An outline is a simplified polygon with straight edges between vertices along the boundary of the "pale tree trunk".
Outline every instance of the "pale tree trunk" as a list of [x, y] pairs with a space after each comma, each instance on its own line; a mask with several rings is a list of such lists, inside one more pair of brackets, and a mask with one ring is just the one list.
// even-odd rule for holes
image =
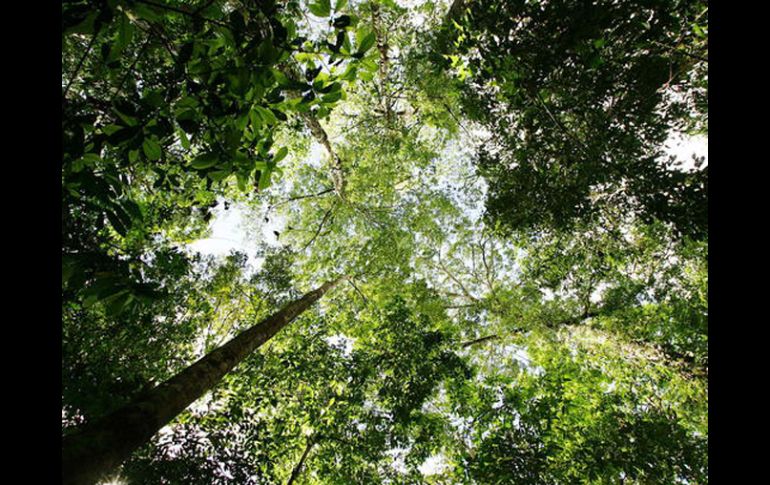
[[254, 351], [302, 313], [346, 276], [326, 283], [287, 305], [282, 309], [222, 345], [176, 375], [115, 412], [86, 425], [80, 430], [62, 439], [62, 483], [66, 485], [90, 485], [96, 483], [114, 470], [138, 448], [147, 442], [158, 431], [196, 400], [212, 388], [231, 370]]
[[379, 6], [376, 2], [371, 4], [372, 18], [372, 25], [376, 38], [376, 42], [377, 48], [380, 54], [379, 73], [380, 89], [380, 99], [387, 122], [392, 122], [392, 112], [390, 98], [389, 100], [387, 81], [389, 61], [388, 46], [387, 37], [388, 33], [383, 30]]
[[[323, 146], [329, 155], [332, 169], [331, 178], [334, 185], [336, 194], [342, 199], [345, 200], [346, 181], [345, 176], [343, 162], [332, 146], [327, 133], [319, 121], [313, 113], [309, 112], [300, 112], [299, 114], [310, 131], [312, 136]], [[294, 64], [286, 64], [282, 69], [283, 74], [292, 81], [301, 81], [302, 77], [301, 71]], [[297, 97], [301, 96], [301, 93], [295, 91], [291, 93]]]

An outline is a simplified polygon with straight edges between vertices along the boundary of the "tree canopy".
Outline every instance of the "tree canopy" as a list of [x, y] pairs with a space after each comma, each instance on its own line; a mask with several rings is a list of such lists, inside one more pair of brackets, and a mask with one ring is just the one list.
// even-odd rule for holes
[[[703, 157], [680, 158], [668, 146], [677, 137], [708, 142], [708, 2], [700, 0], [359, 0], [74, 0], [62, 2], [62, 451], [90, 431], [143, 405], [207, 356], [227, 354], [234, 362], [165, 421], [100, 480], [150, 484], [368, 484], [372, 483], [699, 484], [708, 483], [708, 164]], [[196, 251], [194, 243], [210, 235], [212, 224], [229, 212], [240, 215], [247, 245], [224, 256]], [[224, 349], [287, 312], [292, 314], [241, 357]]]

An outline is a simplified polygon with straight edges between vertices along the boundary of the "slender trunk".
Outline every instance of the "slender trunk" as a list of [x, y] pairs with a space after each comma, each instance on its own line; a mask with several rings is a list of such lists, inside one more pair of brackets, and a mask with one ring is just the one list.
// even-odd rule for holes
[[[307, 111], [299, 113], [315, 140], [322, 145], [330, 156], [332, 169], [331, 178], [338, 196], [344, 200], [345, 196], [346, 181], [344, 173], [343, 162], [332, 146], [327, 133], [319, 121], [313, 113]], [[296, 66], [287, 63], [282, 69], [283, 74], [292, 80], [297, 81], [302, 81], [302, 74]], [[297, 97], [301, 96], [301, 93], [295, 91], [291, 93]]]
[[331, 178], [335, 188], [335, 191], [340, 198], [345, 199], [345, 194], [346, 182], [342, 160], [331, 145], [328, 135], [318, 119], [312, 113], [304, 112], [299, 114], [304, 120], [306, 125], [315, 139], [325, 148], [330, 157], [332, 171]]
[[298, 463], [293, 469], [291, 474], [286, 484], [287, 485], [291, 485], [294, 483], [301, 473], [308, 455], [315, 444], [315, 440], [309, 437], [304, 451]]
[[387, 91], [388, 87], [387, 82], [388, 69], [389, 61], [387, 37], [387, 32], [383, 32], [380, 13], [380, 9], [377, 3], [371, 3], [372, 19], [372, 25], [376, 38], [376, 42], [377, 48], [380, 54], [379, 73], [380, 89], [381, 103], [384, 109], [387, 123], [391, 121], [392, 117], [391, 103]]
[[91, 485], [115, 469], [159, 430], [206, 392], [213, 388], [225, 375], [256, 349], [296, 318], [344, 278], [343, 277], [326, 283], [295, 301], [208, 354], [170, 379], [118, 410], [85, 426], [75, 434], [64, 437], [62, 441], [62, 478], [65, 485]]

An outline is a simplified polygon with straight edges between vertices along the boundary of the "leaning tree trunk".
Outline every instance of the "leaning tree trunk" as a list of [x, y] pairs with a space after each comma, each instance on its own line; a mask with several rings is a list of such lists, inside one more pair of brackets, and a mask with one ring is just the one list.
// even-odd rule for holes
[[62, 483], [66, 485], [92, 485], [114, 470], [138, 448], [149, 440], [153, 435], [206, 392], [211, 389], [231, 370], [256, 349], [291, 322], [345, 277], [326, 283], [295, 301], [208, 354], [176, 375], [120, 409], [100, 419], [86, 425], [74, 434], [64, 437], [62, 441]]

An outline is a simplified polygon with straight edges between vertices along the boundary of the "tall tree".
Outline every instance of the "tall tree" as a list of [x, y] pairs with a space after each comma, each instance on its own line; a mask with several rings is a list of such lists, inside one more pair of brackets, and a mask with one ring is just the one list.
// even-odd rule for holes
[[[707, 3], [694, 0], [567, 1], [431, 0], [300, 0], [255, 2], [240, 0], [78, 0], [64, 3], [62, 200], [63, 204], [63, 349], [62, 430], [71, 460], [98, 443], [143, 433], [144, 445], [113, 460], [128, 483], [244, 484], [453, 483], [701, 483], [707, 480], [708, 345], [706, 171], [669, 168], [659, 145], [671, 131], [707, 134]], [[353, 275], [320, 312], [307, 311], [213, 383], [222, 343], [261, 331], [251, 326], [302, 295], [301, 289], [337, 274]], [[230, 214], [249, 226], [249, 247], [225, 257], [193, 253], [214, 216], [214, 232]], [[154, 436], [146, 418], [129, 430], [114, 417], [135, 418], [143, 412], [173, 416]], [[178, 379], [200, 373], [210, 375], [177, 394]], [[111, 450], [93, 453], [103, 463]]]
[[93, 484], [123, 462], [134, 450], [143, 444], [184, 409], [212, 388], [231, 370], [256, 349], [291, 322], [344, 278], [342, 277], [326, 283], [305, 295], [210, 353], [183, 371], [122, 408], [63, 438], [62, 454], [63, 460], [62, 473], [63, 483], [70, 485]]

